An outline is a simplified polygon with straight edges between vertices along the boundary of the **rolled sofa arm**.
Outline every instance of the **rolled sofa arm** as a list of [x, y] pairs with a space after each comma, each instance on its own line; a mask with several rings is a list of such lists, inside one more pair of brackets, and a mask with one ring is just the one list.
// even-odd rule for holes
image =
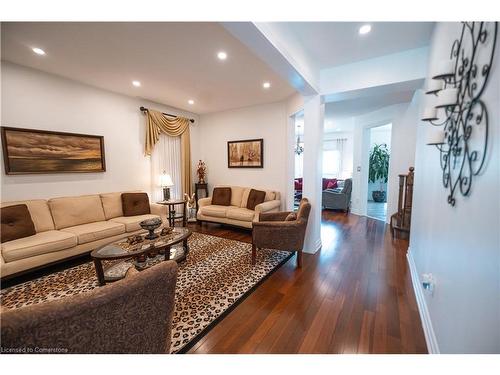
[[256, 213], [260, 213], [277, 211], [279, 210], [281, 205], [281, 201], [279, 200], [273, 200], [265, 202], [264, 202], [255, 206], [255, 209], [254, 209]]
[[212, 199], [211, 197], [205, 197], [207, 198], [202, 198], [198, 200], [198, 207], [201, 208], [201, 207], [211, 205]]
[[169, 221], [167, 220], [168, 214], [168, 209], [166, 205], [163, 205], [155, 203], [150, 203], [150, 208], [151, 214], [160, 216], [161, 219], [163, 223], [167, 223]]

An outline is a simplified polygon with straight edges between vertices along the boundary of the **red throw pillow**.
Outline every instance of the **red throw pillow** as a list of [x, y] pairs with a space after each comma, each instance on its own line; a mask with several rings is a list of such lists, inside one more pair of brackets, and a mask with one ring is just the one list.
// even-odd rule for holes
[[332, 179], [328, 182], [327, 187], [327, 189], [334, 189], [338, 187], [338, 183], [336, 179]]
[[298, 191], [302, 191], [302, 182], [297, 179], [296, 178], [294, 182], [295, 188], [295, 190]]

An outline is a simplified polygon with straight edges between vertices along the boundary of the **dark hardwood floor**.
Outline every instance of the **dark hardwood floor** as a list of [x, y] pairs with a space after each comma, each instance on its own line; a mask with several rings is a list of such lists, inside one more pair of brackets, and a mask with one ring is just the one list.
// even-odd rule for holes
[[[323, 215], [322, 234], [323, 248], [314, 255], [304, 254], [302, 269], [295, 269], [296, 259], [292, 258], [271, 276], [195, 345], [188, 353], [427, 353], [426, 345], [413, 291], [406, 259], [407, 241], [392, 239], [387, 225], [380, 221], [355, 215], [325, 211]], [[205, 233], [250, 242], [250, 232], [211, 224], [196, 225], [190, 224], [191, 229]]]

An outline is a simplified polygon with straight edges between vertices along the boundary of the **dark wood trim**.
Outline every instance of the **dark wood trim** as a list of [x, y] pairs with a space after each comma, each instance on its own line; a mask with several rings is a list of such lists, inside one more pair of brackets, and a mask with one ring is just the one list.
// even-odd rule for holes
[[216, 224], [226, 227], [233, 228], [241, 229], [247, 231], [252, 232], [253, 229], [252, 228], [248, 228], [232, 224], [216, 222], [217, 221], [201, 220], [197, 219], [197, 224], [202, 225], [203, 223], [207, 223]]
[[[249, 139], [243, 140], [227, 141], [227, 160], [228, 168], [264, 168], [264, 149], [263, 138], [259, 138], [261, 139]], [[244, 142], [260, 142], [261, 152], [261, 162], [259, 166], [231, 166], [230, 163], [230, 151], [229, 145], [232, 143], [241, 143]]]
[[[106, 171], [105, 148], [104, 145], [104, 136], [64, 132], [43, 130], [39, 129], [20, 128], [0, 126], [1, 134], [2, 146], [5, 170], [6, 175], [17, 175], [40, 174], [49, 174], [72, 173], [100, 173]], [[101, 163], [102, 167], [100, 170], [84, 171], [51, 171], [47, 172], [45, 171], [35, 172], [37, 171], [29, 172], [19, 172], [11, 171], [8, 154], [8, 151], [6, 139], [6, 131], [13, 131], [31, 133], [35, 133], [67, 136], [71, 136], [93, 138], [98, 138], [100, 142], [101, 156]]]

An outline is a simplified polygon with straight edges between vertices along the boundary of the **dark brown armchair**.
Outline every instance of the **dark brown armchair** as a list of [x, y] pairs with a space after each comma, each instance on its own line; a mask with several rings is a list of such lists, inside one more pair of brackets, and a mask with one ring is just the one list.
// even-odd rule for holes
[[289, 216], [290, 212], [282, 212], [266, 213], [260, 214], [259, 222], [253, 222], [252, 243], [252, 264], [256, 264], [257, 248], [268, 248], [293, 252], [297, 252], [297, 266], [302, 267], [302, 252], [308, 219], [311, 207], [310, 203], [306, 198], [302, 198], [295, 219], [286, 221]]
[[3, 311], [1, 315], [1, 337], [2, 347], [11, 350], [17, 348], [39, 352], [36, 348], [48, 349], [55, 353], [168, 353], [170, 348], [172, 317], [174, 306], [175, 287], [177, 276], [177, 264], [173, 261], [167, 261], [140, 272], [134, 273], [122, 280], [93, 290], [89, 292], [57, 300], [17, 309]]

